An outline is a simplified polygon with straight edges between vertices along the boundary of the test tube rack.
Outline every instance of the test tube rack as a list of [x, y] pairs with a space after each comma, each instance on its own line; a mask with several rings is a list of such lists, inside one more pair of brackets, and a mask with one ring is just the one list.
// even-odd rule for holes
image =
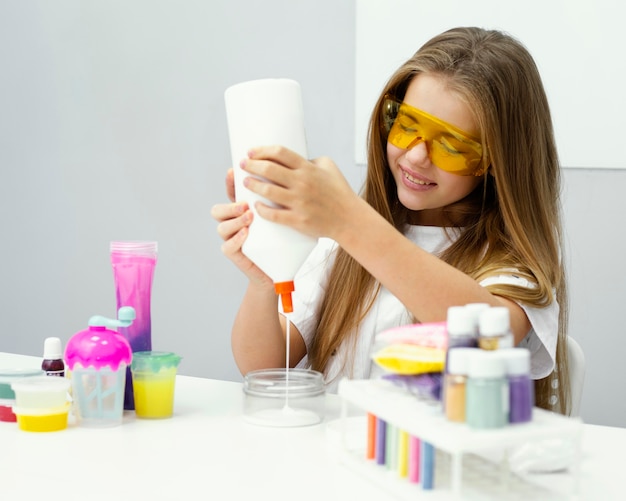
[[[446, 419], [440, 405], [421, 400], [391, 382], [382, 379], [360, 380], [343, 380], [339, 384], [338, 393], [342, 398], [342, 412], [339, 425], [339, 461], [400, 498], [414, 499], [417, 491], [427, 499], [515, 500], [542, 499], [566, 500], [575, 499], [579, 490], [578, 479], [580, 469], [582, 422], [579, 418], [571, 418], [534, 407], [532, 420], [527, 423], [509, 425], [502, 428], [481, 430], [473, 429], [466, 424], [451, 422]], [[423, 485], [411, 483], [388, 465], [383, 467], [366, 457], [367, 441], [367, 416], [349, 417], [354, 415], [354, 407], [385, 422], [434, 448], [433, 489], [425, 491]], [[508, 454], [524, 444], [556, 440], [563, 440], [570, 444], [572, 453], [567, 484], [551, 482], [550, 475], [539, 475], [517, 470], [513, 472], [509, 467]]]

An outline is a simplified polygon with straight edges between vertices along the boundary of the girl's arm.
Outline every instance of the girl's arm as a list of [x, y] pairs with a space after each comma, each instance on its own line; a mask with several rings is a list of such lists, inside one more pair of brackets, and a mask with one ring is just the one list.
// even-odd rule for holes
[[398, 298], [402, 301], [412, 314], [423, 322], [438, 321], [446, 318], [448, 306], [482, 302], [495, 306], [507, 306], [511, 315], [511, 325], [516, 345], [524, 338], [530, 329], [530, 324], [526, 315], [522, 308], [514, 302], [500, 296], [493, 295], [472, 278], [414, 244], [399, 232], [363, 200], [359, 198], [359, 203], [350, 204], [346, 214], [358, 215], [360, 220], [357, 225], [345, 225], [336, 235], [337, 242]]
[[524, 338], [531, 326], [523, 310], [515, 303], [505, 298], [493, 295], [472, 278], [415, 245], [390, 224], [364, 200], [353, 191], [334, 163], [326, 157], [310, 162], [282, 147], [262, 147], [250, 152], [250, 158], [242, 163], [243, 170], [273, 181], [269, 183], [250, 177], [246, 178], [246, 187], [278, 204], [281, 208], [273, 208], [260, 203], [256, 206], [259, 216], [281, 224], [285, 224], [314, 237], [328, 237], [334, 240], [407, 307], [412, 314], [422, 322], [439, 321], [446, 318], [448, 306], [482, 302], [497, 306], [505, 305], [511, 311], [511, 325], [516, 344]]

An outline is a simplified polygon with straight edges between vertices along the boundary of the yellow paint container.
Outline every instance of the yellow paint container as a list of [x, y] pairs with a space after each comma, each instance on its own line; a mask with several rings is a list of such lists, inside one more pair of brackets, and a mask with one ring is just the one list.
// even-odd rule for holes
[[140, 418], [155, 419], [170, 418], [173, 414], [174, 406], [175, 384], [177, 369], [181, 357], [173, 353], [165, 352], [146, 351], [146, 352], [134, 352], [131, 367], [133, 382], [133, 390], [136, 416]]
[[133, 374], [133, 384], [135, 404], [135, 412], [138, 417], [151, 418], [164, 418], [172, 416], [173, 411], [176, 369], [161, 370], [158, 374], [153, 374], [137, 373]]
[[27, 409], [21, 409], [16, 406], [13, 410], [16, 416], [19, 429], [31, 432], [47, 432], [60, 431], [67, 428], [68, 419], [68, 415], [70, 404], [68, 403], [60, 407], [52, 408], [43, 408], [35, 410]]

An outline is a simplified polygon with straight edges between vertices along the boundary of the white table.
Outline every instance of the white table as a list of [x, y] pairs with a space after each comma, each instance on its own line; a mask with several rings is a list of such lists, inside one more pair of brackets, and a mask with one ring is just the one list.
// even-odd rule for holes
[[[320, 425], [300, 428], [272, 428], [255, 426], [244, 422], [242, 416], [243, 392], [239, 383], [182, 376], [177, 376], [175, 415], [167, 420], [143, 420], [135, 418], [134, 412], [126, 412], [122, 426], [99, 429], [71, 426], [61, 432], [31, 433], [19, 430], [15, 423], [0, 422], [0, 500], [40, 499], [87, 500], [175, 500], [216, 499], [241, 500], [372, 500], [381, 501], [391, 497], [373, 483], [336, 461], [335, 446], [326, 431], [335, 429], [340, 409], [339, 397], [327, 394], [327, 413], [325, 422]], [[626, 429], [584, 425], [581, 477], [581, 499], [597, 500], [626, 499], [622, 478], [626, 460]], [[40, 358], [0, 353], [0, 367], [38, 367]], [[416, 491], [416, 498], [433, 499], [432, 492]], [[568, 473], [553, 474], [555, 482], [562, 481]]]

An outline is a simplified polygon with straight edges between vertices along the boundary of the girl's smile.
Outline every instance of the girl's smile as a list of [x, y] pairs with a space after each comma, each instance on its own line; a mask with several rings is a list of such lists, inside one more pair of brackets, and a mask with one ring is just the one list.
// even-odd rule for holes
[[405, 168], [400, 165], [399, 167], [403, 174], [403, 178], [402, 179], [406, 187], [417, 191], [422, 191], [432, 189], [436, 187], [436, 183], [426, 177], [414, 172], [409, 169]]

